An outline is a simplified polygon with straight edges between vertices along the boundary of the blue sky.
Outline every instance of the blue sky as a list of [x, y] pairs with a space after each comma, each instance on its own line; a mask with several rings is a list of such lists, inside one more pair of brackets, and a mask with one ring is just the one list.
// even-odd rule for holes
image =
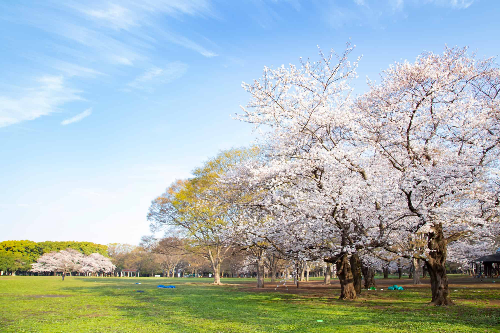
[[498, 16], [500, 12], [500, 2], [483, 0], [196, 0], [88, 1], [54, 0], [38, 1], [4, 0], [0, 4], [0, 221], [0, 241], [10, 239], [95, 241], [104, 244], [115, 242], [137, 244], [141, 236], [150, 233], [146, 215], [151, 200], [158, 195], [175, 179], [189, 177], [191, 170], [221, 150], [250, 144], [254, 137], [250, 127], [231, 118], [249, 99], [240, 84], [260, 77], [263, 67], [297, 63], [299, 57], [316, 57], [318, 44], [326, 51], [333, 48], [341, 52], [349, 39], [357, 46], [354, 55], [363, 56], [358, 71], [360, 80], [354, 85], [358, 94], [365, 89], [365, 76], [376, 80], [379, 72], [395, 61], [412, 60], [423, 51], [441, 52], [445, 46], [468, 46], [481, 57], [498, 56], [500, 49]]

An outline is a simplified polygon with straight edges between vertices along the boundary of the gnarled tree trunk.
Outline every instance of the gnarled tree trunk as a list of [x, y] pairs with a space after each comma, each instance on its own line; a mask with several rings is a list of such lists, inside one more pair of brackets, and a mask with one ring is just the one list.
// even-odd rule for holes
[[431, 283], [432, 299], [431, 303], [435, 305], [452, 305], [453, 303], [450, 298], [445, 264], [447, 255], [447, 244], [443, 234], [442, 225], [443, 224], [439, 223], [433, 225], [428, 235], [428, 249], [430, 250], [426, 264], [430, 277]]
[[367, 289], [371, 288], [372, 287], [376, 287], [375, 278], [375, 270], [374, 268], [362, 265], [361, 268], [364, 279], [364, 288]]
[[384, 279], [388, 279], [389, 273], [389, 263], [387, 263], [383, 268], [383, 277]]
[[340, 299], [345, 300], [352, 300], [356, 298], [356, 291], [353, 282], [354, 282], [352, 273], [351, 268], [349, 262], [347, 253], [344, 253], [336, 262], [337, 271], [337, 275], [339, 279], [341, 287], [341, 292]]
[[350, 262], [351, 270], [353, 277], [353, 282], [354, 288], [358, 296], [361, 292], [362, 279], [361, 264], [358, 253], [355, 253], [351, 255]]

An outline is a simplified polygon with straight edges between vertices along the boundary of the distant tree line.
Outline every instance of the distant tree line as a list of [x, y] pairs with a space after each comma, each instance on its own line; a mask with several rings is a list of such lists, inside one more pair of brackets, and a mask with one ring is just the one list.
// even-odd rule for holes
[[69, 249], [77, 251], [87, 256], [93, 253], [98, 253], [108, 257], [108, 246], [89, 242], [63, 241], [52, 241], [36, 242], [28, 240], [9, 240], [0, 242], [0, 270], [5, 274], [25, 274], [32, 268], [31, 264], [35, 263], [43, 254]]
[[[216, 277], [216, 271], [206, 253], [206, 249], [188, 238], [181, 237], [177, 235], [167, 235], [161, 238], [156, 238], [152, 236], [144, 236], [139, 246], [116, 243], [108, 245], [108, 253], [115, 267], [115, 276], [127, 276], [128, 270], [135, 270], [134, 277], [138, 272], [141, 277], [160, 275], [164, 277], [211, 277], [215, 279], [234, 277], [249, 277], [258, 278], [262, 273], [262, 278], [270, 278], [272, 282], [288, 279], [297, 277], [301, 281], [309, 281], [310, 276], [324, 276], [330, 268], [322, 261], [308, 262], [301, 262], [300, 269], [296, 273], [293, 261], [282, 258], [278, 253], [270, 251], [262, 253], [255, 249], [239, 246], [231, 246], [224, 248], [225, 254], [220, 263], [219, 278]], [[260, 273], [257, 256], [261, 256], [262, 269]], [[335, 277], [334, 270], [329, 276]]]

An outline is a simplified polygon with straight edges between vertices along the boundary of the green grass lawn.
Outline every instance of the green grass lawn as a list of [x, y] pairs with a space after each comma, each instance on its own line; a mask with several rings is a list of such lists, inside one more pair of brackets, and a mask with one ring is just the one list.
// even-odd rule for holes
[[[391, 332], [413, 332], [417, 331], [438, 332], [500, 332], [500, 288], [491, 288], [492, 283], [481, 287], [471, 287], [455, 288], [452, 296], [457, 305], [450, 307], [435, 307], [427, 305], [430, 299], [430, 288], [408, 288], [404, 291], [364, 291], [358, 301], [346, 302], [336, 300], [339, 290], [323, 290], [322, 294], [293, 294], [277, 293], [272, 289], [265, 292], [246, 291], [254, 285], [254, 280], [244, 279], [223, 279], [224, 286], [209, 285], [210, 279], [116, 278], [97, 278], [67, 277], [64, 282], [58, 277], [9, 277], [0, 277], [0, 332]], [[157, 284], [176, 284], [176, 289], [156, 289]]]

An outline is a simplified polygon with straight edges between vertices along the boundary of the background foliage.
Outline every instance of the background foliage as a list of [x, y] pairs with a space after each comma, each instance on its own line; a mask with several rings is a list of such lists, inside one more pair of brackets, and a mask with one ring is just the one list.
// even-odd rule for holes
[[80, 252], [85, 255], [89, 255], [92, 253], [98, 253], [105, 256], [108, 256], [108, 246], [89, 242], [63, 241], [53, 241], [35, 242], [28, 240], [9, 240], [7, 241], [0, 242], [0, 271], [19, 271], [24, 272], [31, 269], [31, 264], [35, 262], [43, 254], [52, 252], [56, 252], [70, 248]]

